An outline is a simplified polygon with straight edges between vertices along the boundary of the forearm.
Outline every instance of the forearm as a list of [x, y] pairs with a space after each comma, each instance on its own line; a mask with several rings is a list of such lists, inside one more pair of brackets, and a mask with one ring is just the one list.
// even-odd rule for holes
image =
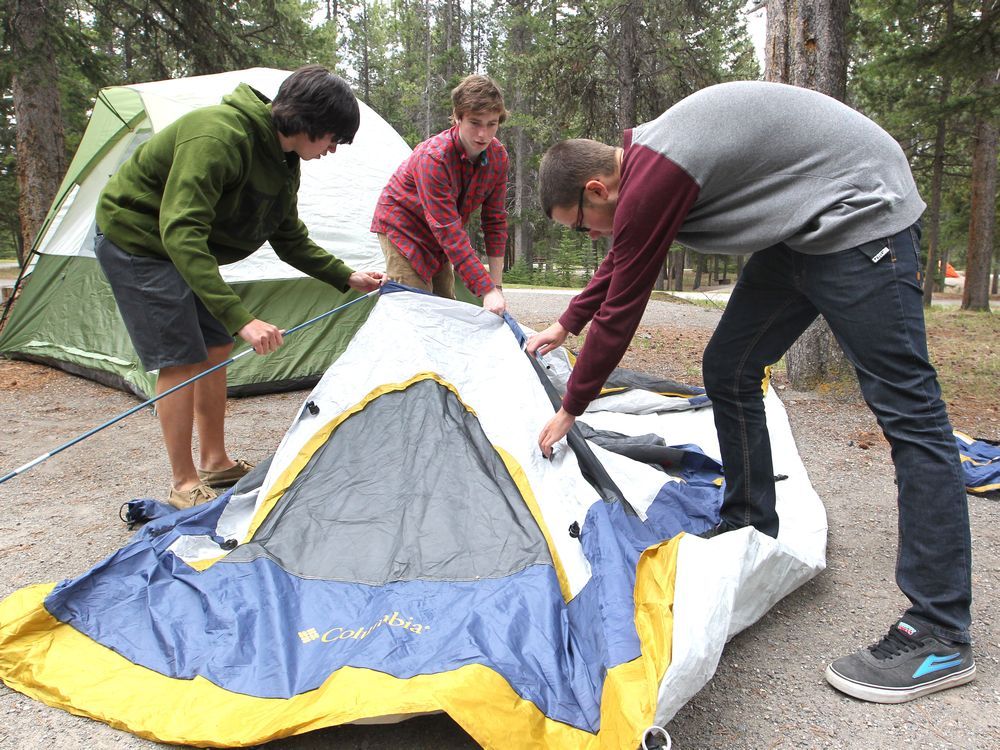
[[496, 257], [492, 256], [488, 256], [489, 274], [495, 286], [500, 287], [502, 284], [504, 265], [504, 257], [500, 256]]

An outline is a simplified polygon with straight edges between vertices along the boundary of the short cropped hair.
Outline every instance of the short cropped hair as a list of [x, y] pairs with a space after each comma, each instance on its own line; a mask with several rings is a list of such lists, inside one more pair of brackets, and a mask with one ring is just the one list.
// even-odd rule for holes
[[554, 207], [571, 207], [577, 204], [581, 188], [591, 179], [615, 174], [617, 168], [616, 149], [606, 144], [587, 139], [572, 139], [557, 143], [545, 153], [540, 163], [538, 177], [540, 202], [545, 215], [551, 219]]
[[305, 133], [314, 140], [333, 133], [338, 144], [351, 144], [358, 129], [360, 120], [359, 104], [348, 83], [324, 67], [316, 64], [301, 67], [288, 76], [281, 85], [272, 103], [271, 119], [278, 131], [287, 137]]
[[466, 77], [453, 89], [451, 94], [453, 109], [451, 118], [452, 122], [456, 122], [468, 114], [480, 112], [499, 112], [499, 122], [503, 123], [507, 118], [509, 114], [505, 107], [502, 90], [489, 76], [473, 74]]

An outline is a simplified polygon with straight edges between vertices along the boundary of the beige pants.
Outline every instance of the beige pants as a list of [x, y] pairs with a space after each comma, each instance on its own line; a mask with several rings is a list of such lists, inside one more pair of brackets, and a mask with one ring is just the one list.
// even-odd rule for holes
[[389, 239], [385, 234], [377, 233], [378, 238], [386, 261], [386, 274], [389, 280], [427, 291], [444, 298], [455, 299], [455, 285], [453, 268], [450, 262], [445, 262], [429, 283], [423, 280], [413, 268], [409, 261]]

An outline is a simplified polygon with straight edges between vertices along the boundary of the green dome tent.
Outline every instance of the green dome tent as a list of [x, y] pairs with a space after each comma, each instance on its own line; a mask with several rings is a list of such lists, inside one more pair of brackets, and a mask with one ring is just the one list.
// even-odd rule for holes
[[[148, 397], [153, 391], [156, 375], [144, 372], [130, 343], [109, 288], [93, 254], [96, 202], [107, 180], [141, 143], [187, 111], [217, 103], [242, 82], [273, 98], [289, 71], [256, 68], [205, 76], [105, 88], [99, 93], [89, 125], [36, 241], [20, 295], [0, 333], [0, 353], [8, 357], [40, 362]], [[361, 126], [353, 144], [338, 150], [336, 157], [303, 164], [298, 210], [314, 241], [358, 270], [379, 270], [385, 265], [376, 238], [369, 231], [370, 218], [381, 190], [410, 149], [392, 127], [361, 102]], [[316, 381], [366, 318], [370, 303], [355, 306], [346, 314], [309, 328], [268, 358], [247, 357], [234, 364], [228, 371], [230, 392], [247, 394], [301, 387]], [[343, 303], [349, 296], [286, 265], [266, 245], [248, 259], [222, 268], [222, 274], [259, 317], [285, 329]]]

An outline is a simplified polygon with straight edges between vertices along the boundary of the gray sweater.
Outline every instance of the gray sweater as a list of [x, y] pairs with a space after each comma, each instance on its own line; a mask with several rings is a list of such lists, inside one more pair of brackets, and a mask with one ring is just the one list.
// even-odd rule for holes
[[917, 221], [924, 209], [904, 154], [894, 139], [871, 120], [836, 100], [808, 89], [766, 82], [732, 82], [706, 88], [682, 100], [657, 119], [626, 132], [611, 250], [592, 280], [560, 318], [561, 325], [576, 334], [593, 318], [585, 347], [574, 368], [562, 406], [571, 414], [580, 414], [597, 394], [622, 356], [637, 327], [655, 280], [673, 240], [702, 253], [748, 254], [781, 243], [796, 251], [809, 254], [833, 253], [897, 233]]
[[901, 231], [916, 221], [924, 209], [904, 153], [895, 140], [871, 120], [836, 100], [811, 90], [777, 83], [735, 82], [708, 87], [686, 98], [653, 121], [634, 128], [630, 143], [675, 163], [698, 185], [698, 196], [675, 238], [679, 243], [703, 253], [745, 254], [779, 243], [809, 255], [834, 252]]

